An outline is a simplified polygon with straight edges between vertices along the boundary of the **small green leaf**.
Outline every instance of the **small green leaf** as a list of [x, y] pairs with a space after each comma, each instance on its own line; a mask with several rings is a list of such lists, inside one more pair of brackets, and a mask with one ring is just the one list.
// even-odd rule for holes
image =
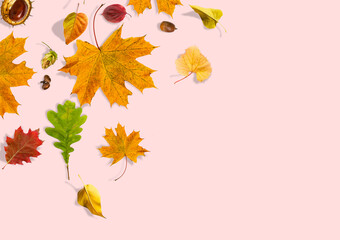
[[[51, 110], [47, 112], [47, 117], [49, 121], [53, 124], [54, 128], [49, 127], [44, 130], [49, 135], [59, 140], [59, 142], [55, 142], [54, 146], [62, 150], [62, 155], [67, 166], [67, 171], [69, 161], [70, 153], [75, 150], [70, 145], [78, 141], [82, 138], [78, 134], [82, 132], [82, 128], [79, 127], [86, 122], [87, 116], [83, 114], [81, 117], [82, 108], [75, 108], [75, 103], [70, 101], [66, 101], [63, 106], [60, 104], [57, 106], [58, 112], [55, 112]], [[69, 179], [69, 172], [68, 177]]]
[[[223, 14], [223, 12], [219, 9], [205, 8], [197, 6], [191, 5], [189, 6], [199, 15], [203, 22], [204, 26], [210, 29], [215, 28], [217, 23], [218, 23]], [[226, 29], [221, 25], [224, 29], [226, 32]]]

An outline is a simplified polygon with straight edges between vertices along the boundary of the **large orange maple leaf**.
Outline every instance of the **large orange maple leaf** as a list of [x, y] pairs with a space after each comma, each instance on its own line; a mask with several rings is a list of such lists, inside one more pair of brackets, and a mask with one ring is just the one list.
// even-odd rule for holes
[[[157, 0], [158, 12], [164, 12], [172, 16], [173, 13], [176, 5], [182, 5], [180, 1], [181, 0]], [[135, 10], [138, 14], [143, 13], [146, 8], [152, 9], [151, 8], [151, 0], [130, 0], [128, 5], [133, 5]]]
[[116, 102], [117, 104], [125, 106], [128, 104], [128, 95], [133, 94], [125, 87], [125, 81], [129, 82], [142, 92], [146, 88], [150, 88], [155, 87], [150, 74], [155, 71], [134, 60], [137, 58], [151, 53], [151, 51], [156, 47], [144, 40], [144, 37], [132, 37], [125, 39], [121, 39], [122, 26], [110, 36], [100, 48], [94, 46], [87, 42], [77, 40], [77, 45], [78, 49], [75, 55], [65, 58], [67, 64], [59, 70], [77, 76], [77, 80], [73, 88], [72, 93], [76, 93], [81, 104], [90, 103], [100, 86], [108, 99], [111, 105]]
[[0, 43], [0, 114], [3, 118], [4, 112], [11, 113], [17, 113], [17, 107], [19, 104], [15, 99], [9, 87], [14, 87], [26, 85], [28, 86], [27, 82], [32, 76], [35, 72], [31, 69], [25, 66], [26, 62], [24, 61], [19, 64], [12, 63], [12, 61], [27, 51], [24, 48], [26, 38], [14, 38], [13, 33], [11, 33], [7, 38], [3, 39]]

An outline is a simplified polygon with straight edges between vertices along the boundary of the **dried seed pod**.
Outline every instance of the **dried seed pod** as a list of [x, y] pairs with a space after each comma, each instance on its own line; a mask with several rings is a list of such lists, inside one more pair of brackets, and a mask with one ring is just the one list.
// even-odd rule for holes
[[50, 86], [51, 78], [47, 75], [45, 75], [44, 78], [44, 80], [39, 83], [43, 83], [42, 88], [43, 89], [45, 90], [49, 88]]
[[41, 65], [43, 69], [45, 69], [54, 64], [56, 61], [58, 57], [56, 52], [51, 49], [46, 43], [42, 42], [45, 45], [50, 49], [50, 51], [44, 55], [43, 59], [41, 61]]
[[173, 23], [167, 21], [163, 21], [160, 25], [160, 29], [165, 32], [173, 32], [177, 29]]
[[1, 7], [1, 13], [3, 20], [12, 25], [18, 25], [24, 23], [29, 16], [32, 8], [32, 5], [30, 0], [4, 0]]
[[50, 83], [48, 82], [44, 82], [42, 86], [42, 89], [45, 90], [49, 88], [50, 87]]
[[112, 4], [105, 8], [102, 14], [106, 20], [113, 23], [117, 23], [122, 21], [125, 17], [126, 14], [130, 15], [131, 18], [131, 15], [127, 13], [125, 7], [119, 4]]

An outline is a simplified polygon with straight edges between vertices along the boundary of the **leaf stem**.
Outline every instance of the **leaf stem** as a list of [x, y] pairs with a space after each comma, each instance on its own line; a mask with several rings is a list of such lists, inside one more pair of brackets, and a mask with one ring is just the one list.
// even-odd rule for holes
[[85, 188], [85, 184], [82, 179], [80, 175], [78, 173], [78, 176], [83, 184]]
[[93, 31], [96, 44], [98, 49], [101, 51], [101, 50], [98, 44], [95, 31], [95, 19], [97, 14], [100, 9], [104, 4], [101, 4], [99, 8], [97, 10], [94, 15], [93, 24]]
[[127, 156], [125, 156], [126, 160], [125, 162], [126, 162], [124, 171], [123, 172], [119, 177], [114, 180], [116, 181], [122, 177], [125, 173], [127, 168], [128, 163], [127, 159], [128, 161]]
[[185, 79], [190, 76], [193, 72], [190, 72], [188, 75], [181, 79], [176, 81], [176, 82], [173, 83], [175, 84]]
[[69, 169], [69, 165], [67, 163], [66, 169], [67, 167], [67, 172], [68, 180], [70, 180]]
[[79, 5], [81, 4], [78, 3], [76, 11], [76, 13], [78, 13]]
[[226, 32], [227, 32], [226, 28], [219, 22], [218, 22], [221, 27], [222, 25], [222, 27], [225, 31]]
[[127, 11], [126, 14], [130, 16], [132, 19], [132, 17]]
[[50, 50], [52, 50], [50, 46], [44, 42], [42, 42], [43, 44], [47, 46]]
[[8, 164], [10, 162], [6, 162], [5, 166], [1, 169], [4, 170], [4, 169]]

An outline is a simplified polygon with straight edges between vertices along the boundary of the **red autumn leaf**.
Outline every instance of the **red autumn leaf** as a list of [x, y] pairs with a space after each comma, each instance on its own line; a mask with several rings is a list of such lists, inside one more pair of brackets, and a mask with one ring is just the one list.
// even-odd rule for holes
[[106, 20], [113, 23], [117, 23], [122, 21], [125, 18], [126, 14], [131, 15], [127, 13], [125, 7], [119, 4], [113, 4], [107, 7], [106, 7], [102, 14]]
[[32, 132], [30, 128], [28, 132], [29, 133], [25, 134], [20, 126], [14, 133], [14, 138], [7, 137], [6, 142], [8, 146], [5, 149], [6, 154], [5, 156], [7, 163], [3, 168], [4, 169], [7, 164], [23, 164], [23, 162], [31, 163], [30, 157], [36, 157], [41, 154], [37, 151], [37, 147], [44, 143], [38, 138], [39, 134], [39, 129]]

